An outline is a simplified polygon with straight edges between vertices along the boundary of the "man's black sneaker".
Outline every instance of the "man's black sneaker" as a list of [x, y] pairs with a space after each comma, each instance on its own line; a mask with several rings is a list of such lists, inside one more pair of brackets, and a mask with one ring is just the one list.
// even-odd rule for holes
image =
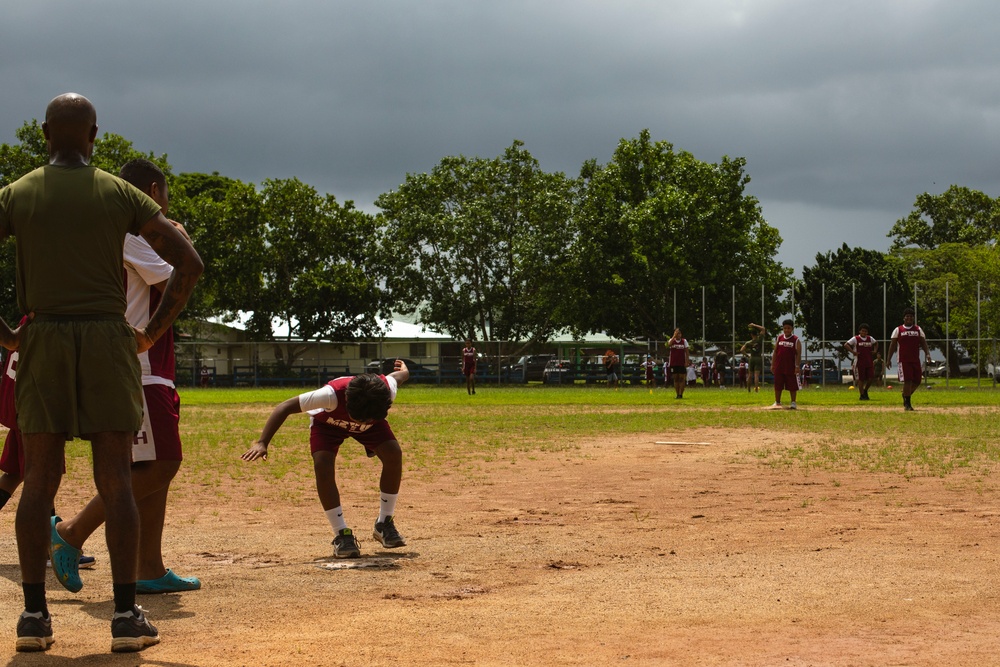
[[373, 537], [386, 548], [395, 548], [405, 546], [406, 544], [405, 540], [395, 527], [393, 517], [389, 516], [382, 522], [376, 522], [374, 528]]
[[51, 616], [46, 616], [41, 612], [30, 613], [25, 610], [19, 618], [16, 630], [17, 634], [16, 651], [21, 652], [46, 651], [54, 641], [51, 624]]
[[339, 531], [332, 543], [334, 548], [333, 555], [336, 558], [355, 558], [360, 557], [360, 549], [359, 544], [351, 529], [346, 528]]
[[148, 646], [154, 645], [160, 642], [160, 638], [157, 629], [146, 619], [143, 608], [135, 604], [132, 611], [121, 613], [115, 613], [112, 620], [112, 642], [111, 651], [116, 652], [132, 652], [139, 651]]

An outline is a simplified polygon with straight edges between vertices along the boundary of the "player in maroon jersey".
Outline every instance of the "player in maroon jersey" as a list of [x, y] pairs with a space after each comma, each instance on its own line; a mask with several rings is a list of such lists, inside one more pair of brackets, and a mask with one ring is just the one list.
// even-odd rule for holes
[[798, 385], [797, 370], [801, 364], [801, 342], [793, 332], [793, 322], [789, 318], [782, 322], [783, 332], [776, 337], [774, 352], [772, 356], [771, 366], [774, 382], [775, 401], [771, 408], [782, 408], [781, 399], [783, 390], [787, 388], [790, 395], [790, 409], [797, 410], [796, 399]]
[[687, 368], [690, 362], [688, 342], [684, 339], [680, 328], [675, 328], [672, 336], [668, 342], [669, 356], [667, 364], [669, 368], [675, 390], [676, 399], [683, 398], [687, 375]]
[[475, 380], [477, 360], [477, 352], [470, 339], [465, 339], [465, 346], [462, 351], [462, 372], [466, 380], [467, 392], [470, 396], [476, 394], [475, 387]]
[[339, 490], [336, 483], [335, 464], [340, 445], [349, 436], [363, 445], [369, 457], [377, 456], [382, 464], [380, 510], [372, 536], [386, 548], [402, 547], [407, 543], [395, 527], [394, 514], [402, 476], [402, 454], [400, 446], [386, 418], [396, 394], [398, 385], [408, 380], [409, 372], [404, 362], [396, 359], [393, 373], [386, 375], [367, 374], [335, 379], [319, 389], [286, 400], [273, 409], [256, 443], [240, 457], [245, 461], [266, 460], [270, 441], [289, 415], [305, 412], [310, 415], [310, 447], [312, 454], [318, 494], [325, 514], [334, 532], [333, 555], [338, 558], [360, 557], [360, 548], [356, 538], [344, 519]]
[[885, 363], [886, 369], [891, 368], [892, 359], [898, 347], [899, 354], [898, 377], [903, 386], [902, 391], [904, 410], [913, 411], [911, 396], [921, 383], [923, 374], [923, 365], [920, 359], [920, 351], [924, 350], [924, 363], [930, 358], [930, 352], [924, 332], [915, 322], [915, 312], [913, 308], [905, 308], [903, 315], [904, 323], [893, 330]]
[[878, 341], [869, 335], [869, 327], [868, 323], [861, 323], [858, 329], [858, 334], [845, 342], [844, 347], [853, 356], [852, 369], [855, 380], [855, 384], [859, 391], [859, 400], [870, 401], [868, 391], [875, 377], [875, 359], [878, 353]]

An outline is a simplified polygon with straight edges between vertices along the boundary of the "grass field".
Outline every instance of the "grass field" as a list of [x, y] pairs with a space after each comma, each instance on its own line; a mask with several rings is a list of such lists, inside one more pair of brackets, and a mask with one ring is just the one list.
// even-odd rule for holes
[[[800, 392], [798, 412], [762, 410], [773, 400], [769, 387], [758, 395], [736, 390], [692, 389], [678, 402], [670, 390], [629, 387], [615, 391], [589, 387], [483, 387], [471, 398], [462, 388], [410, 385], [402, 387], [389, 419], [406, 452], [409, 470], [431, 469], [440, 461], [467, 463], [565, 448], [575, 439], [612, 434], [648, 433], [699, 428], [773, 429], [790, 433], [787, 449], [752, 450], [754, 456], [771, 465], [795, 465], [905, 473], [909, 475], [943, 475], [955, 468], [1000, 460], [996, 413], [1000, 405], [1000, 391], [992, 389], [922, 389], [913, 397], [917, 412], [904, 413], [896, 390], [873, 389], [871, 402], [859, 403], [856, 392], [844, 387], [813, 388]], [[271, 408], [297, 391], [285, 389], [186, 389], [182, 391], [182, 419], [190, 472], [240, 474], [233, 460], [253, 442]], [[279, 433], [272, 447], [272, 473], [279, 477], [289, 470], [311, 471], [306, 443], [306, 416], [292, 416]], [[796, 446], [796, 432], [814, 433], [821, 445], [808, 451]], [[342, 450], [346, 465], [362, 456], [358, 447]]]
[[[943, 476], [959, 468], [983, 473], [1000, 458], [997, 412], [1000, 408], [1000, 390], [923, 388], [913, 397], [917, 412], [903, 412], [898, 390], [873, 389], [871, 402], [859, 403], [856, 392], [840, 386], [800, 391], [798, 412], [765, 410], [774, 398], [768, 386], [759, 395], [736, 390], [690, 389], [681, 402], [674, 399], [672, 390], [629, 387], [614, 390], [592, 387], [481, 387], [474, 398], [458, 387], [408, 385], [401, 388], [389, 419], [404, 448], [406, 476], [431, 477], [440, 473], [443, 463], [475, 480], [479, 463], [499, 460], [522, 460], [537, 452], [563, 450], [582, 438], [713, 428], [746, 430], [749, 436], [745, 457], [762, 465], [901, 474], [905, 476]], [[312, 467], [308, 446], [308, 423], [306, 415], [292, 415], [275, 437], [267, 466], [247, 465], [238, 456], [253, 443], [272, 407], [299, 390], [293, 389], [213, 389], [181, 388], [185, 460], [183, 480], [206, 486], [220, 485], [221, 480], [251, 481], [250, 493], [265, 493], [259, 483], [280, 485], [281, 493], [301, 501], [312, 496]], [[361, 447], [346, 445], [340, 452], [340, 469], [370, 468]], [[787, 446], [755, 446], [752, 434], [758, 428], [788, 433]], [[89, 468], [89, 447], [79, 441], [68, 448], [68, 465]]]

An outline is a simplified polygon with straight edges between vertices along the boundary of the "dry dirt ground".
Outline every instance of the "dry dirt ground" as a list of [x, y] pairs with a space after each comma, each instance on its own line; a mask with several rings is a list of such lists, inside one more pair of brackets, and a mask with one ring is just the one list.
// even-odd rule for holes
[[[563, 452], [512, 455], [469, 470], [445, 471], [432, 477], [411, 473], [405, 481], [397, 522], [410, 544], [387, 553], [368, 534], [376, 465], [346, 472], [340, 480], [348, 518], [361, 536], [366, 568], [328, 570], [331, 533], [309, 488], [287, 500], [247, 497], [245, 489], [178, 484], [167, 529], [166, 559], [178, 572], [202, 577], [203, 591], [141, 598], [164, 641], [138, 655], [111, 655], [109, 648], [110, 582], [102, 532], [87, 547], [100, 560], [80, 594], [70, 594], [49, 579], [56, 643], [46, 654], [14, 654], [14, 622], [22, 606], [10, 507], [0, 513], [0, 589], [4, 665], [304, 666], [317, 665], [1000, 665], [1000, 600], [998, 596], [998, 491], [991, 482], [958, 473], [943, 479], [770, 468], [746, 453], [750, 446], [779, 446], [790, 437], [775, 432], [703, 430], [585, 441]], [[78, 477], [66, 483], [60, 505], [77, 507], [86, 495]]]

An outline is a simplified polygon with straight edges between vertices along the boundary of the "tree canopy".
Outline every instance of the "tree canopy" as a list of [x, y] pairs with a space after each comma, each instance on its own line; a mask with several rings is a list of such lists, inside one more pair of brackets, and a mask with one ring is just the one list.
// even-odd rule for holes
[[717, 306], [730, 303], [732, 286], [736, 286], [737, 322], [741, 325], [759, 318], [761, 285], [765, 287], [769, 312], [777, 312], [777, 297], [791, 273], [773, 258], [781, 242], [780, 234], [763, 219], [757, 199], [744, 193], [749, 178], [744, 171], [745, 160], [725, 157], [718, 163], [705, 163], [686, 152], [675, 152], [670, 142], [653, 142], [647, 129], [637, 138], [620, 142], [610, 162], [602, 167], [593, 160], [583, 164], [572, 223], [571, 278], [567, 285], [566, 320], [586, 332], [606, 332], [617, 337], [657, 339], [672, 331], [676, 289], [678, 324], [690, 331], [700, 328], [702, 285], [708, 301], [706, 329], [710, 338], [727, 338], [733, 326], [731, 309]]

